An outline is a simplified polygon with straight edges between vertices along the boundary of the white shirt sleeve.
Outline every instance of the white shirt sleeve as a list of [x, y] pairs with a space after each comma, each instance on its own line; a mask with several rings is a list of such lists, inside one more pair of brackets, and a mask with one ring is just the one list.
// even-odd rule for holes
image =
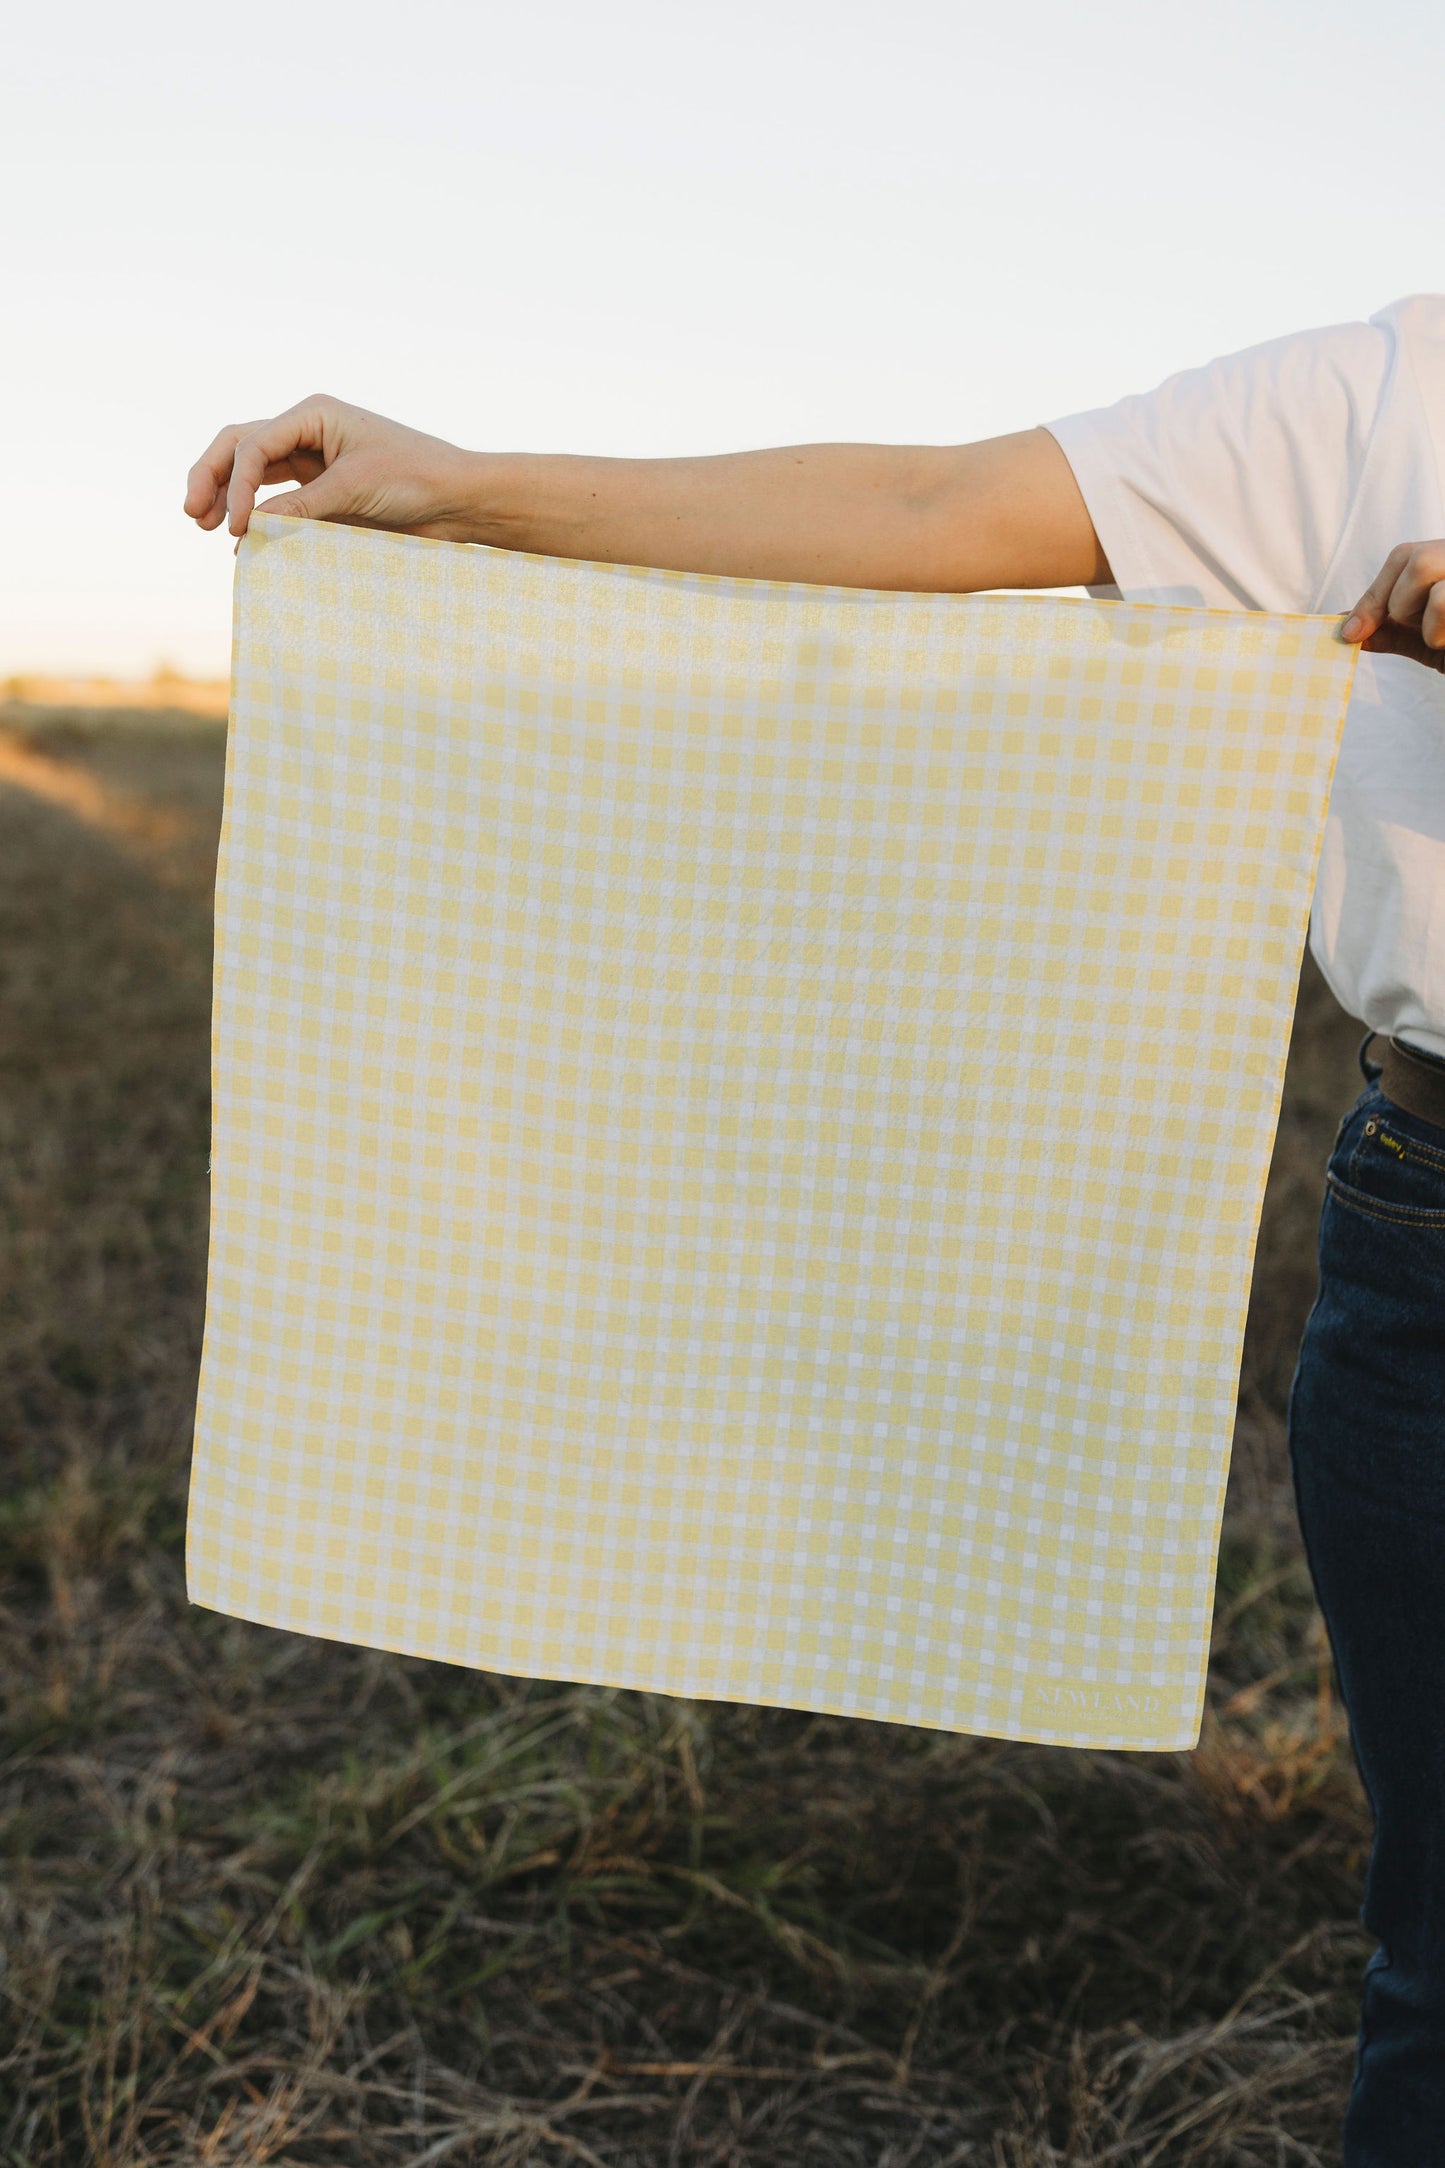
[[1397, 334], [1387, 311], [1380, 318], [1289, 335], [1171, 376], [1153, 391], [1045, 424], [1070, 461], [1116, 581], [1090, 590], [1096, 597], [1302, 613], [1336, 606], [1326, 601], [1395, 366]]

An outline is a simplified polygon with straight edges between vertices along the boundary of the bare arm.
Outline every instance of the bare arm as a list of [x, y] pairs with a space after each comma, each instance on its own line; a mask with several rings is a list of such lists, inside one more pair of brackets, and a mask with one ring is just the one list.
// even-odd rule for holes
[[492, 471], [483, 539], [554, 555], [859, 587], [949, 591], [1107, 581], [1110, 575], [1068, 462], [1053, 439], [1041, 429], [952, 448], [819, 444], [697, 458], [636, 460], [541, 457], [503, 461]]
[[184, 508], [201, 526], [243, 534], [259, 487], [292, 479], [303, 486], [265, 506], [265, 510], [568, 557], [826, 584], [936, 592], [1107, 583], [1112, 577], [1068, 461], [1047, 431], [1035, 429], [959, 446], [810, 445], [672, 460], [473, 453], [335, 400], [318, 396], [269, 421], [224, 429], [191, 471]]

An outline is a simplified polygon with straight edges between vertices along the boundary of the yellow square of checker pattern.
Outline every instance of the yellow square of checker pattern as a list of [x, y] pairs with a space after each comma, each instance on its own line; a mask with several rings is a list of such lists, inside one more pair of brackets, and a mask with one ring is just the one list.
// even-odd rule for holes
[[962, 597], [829, 589], [554, 560], [258, 515], [238, 555], [232, 720], [218, 889], [210, 1280], [187, 1543], [192, 1600], [253, 1621], [484, 1668], [1073, 1745], [1171, 1749], [1196, 1743], [1245, 1306], [1319, 845], [1353, 660], [1329, 620], [1010, 596]]

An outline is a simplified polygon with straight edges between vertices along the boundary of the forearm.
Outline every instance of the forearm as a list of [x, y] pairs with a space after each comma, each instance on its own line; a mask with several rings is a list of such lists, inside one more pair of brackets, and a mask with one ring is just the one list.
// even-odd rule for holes
[[269, 421], [224, 428], [189, 472], [185, 508], [201, 527], [244, 534], [260, 488], [289, 481], [302, 486], [265, 504], [273, 515], [352, 522], [438, 539], [479, 542], [546, 555], [842, 586], [957, 592], [1109, 582], [1110, 573], [1070, 466], [1056, 441], [1042, 428], [957, 446], [817, 444], [673, 460], [475, 453], [320, 393]]
[[782, 580], [919, 591], [974, 591], [991, 587], [1064, 585], [1109, 578], [1063, 454], [1041, 429], [958, 447], [821, 444], [676, 459], [619, 459], [564, 455], [472, 455], [468, 538], [540, 554]]

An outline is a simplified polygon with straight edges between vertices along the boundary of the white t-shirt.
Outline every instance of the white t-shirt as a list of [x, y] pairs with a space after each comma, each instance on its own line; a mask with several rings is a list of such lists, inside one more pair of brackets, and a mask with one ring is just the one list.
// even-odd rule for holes
[[[1357, 600], [1395, 544], [1445, 536], [1445, 295], [1418, 295], [1397, 302], [1369, 320], [1289, 335], [1175, 375], [1151, 392], [1046, 424], [1074, 471], [1117, 585], [1089, 589], [1096, 597], [1288, 612], [1343, 612]], [[1343, 733], [1311, 911], [1310, 948], [1341, 1005], [1367, 1025], [1445, 1057], [1445, 676], [1403, 658], [1361, 654]]]

